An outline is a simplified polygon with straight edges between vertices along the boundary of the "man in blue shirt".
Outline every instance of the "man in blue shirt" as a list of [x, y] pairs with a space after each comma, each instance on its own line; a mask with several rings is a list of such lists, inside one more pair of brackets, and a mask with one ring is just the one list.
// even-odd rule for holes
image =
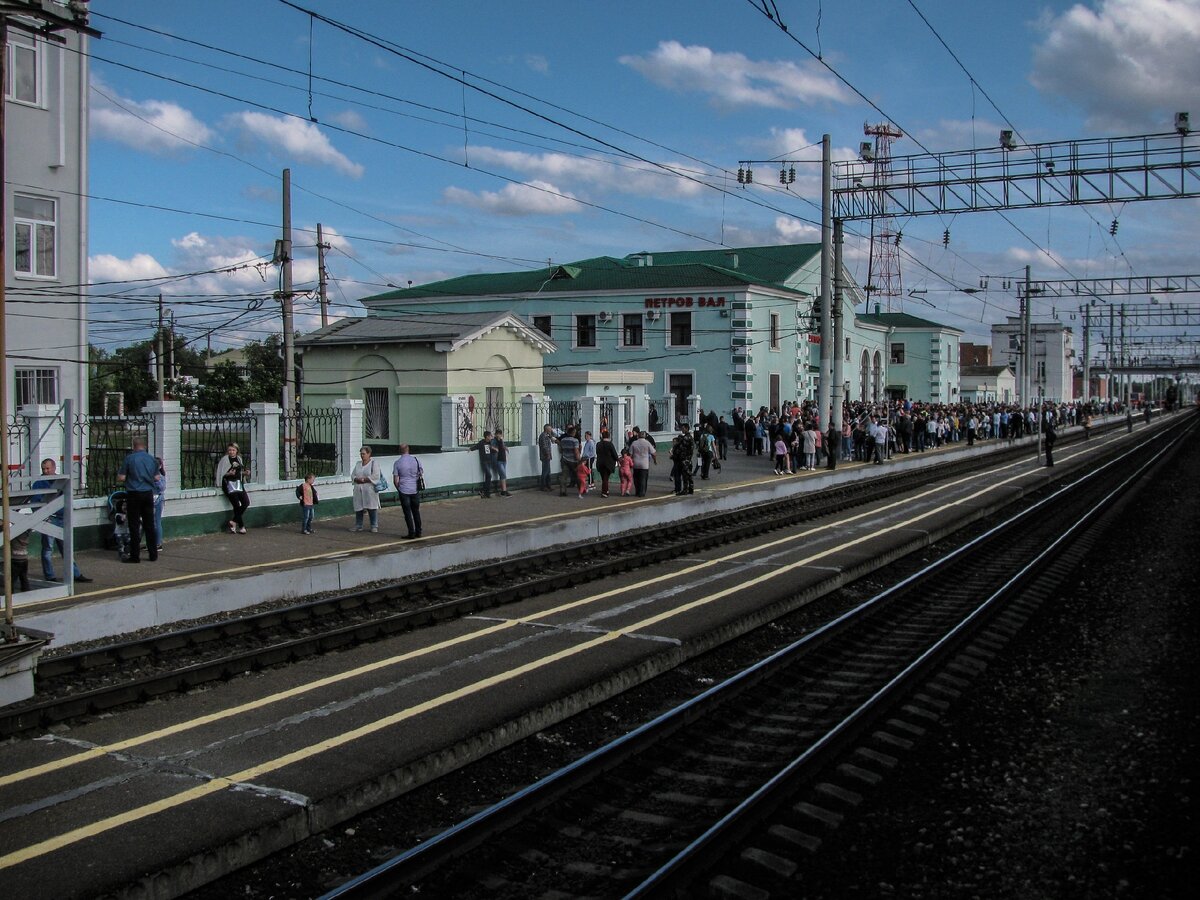
[[[62, 539], [55, 539], [43, 534], [41, 536], [42, 546], [41, 559], [44, 579], [48, 581], [56, 580], [53, 563], [53, 550], [56, 545], [60, 555], [64, 555], [64, 545]], [[56, 461], [50, 457], [41, 461], [41, 471], [43, 478], [33, 482], [32, 489], [49, 489], [55, 487], [55, 482], [49, 479], [56, 475]], [[73, 580], [78, 583], [88, 583], [93, 580], [83, 575], [77, 564], [73, 560]], [[60, 512], [52, 515], [48, 518], [49, 523], [62, 528], [64, 515]], [[69, 498], [64, 502], [71, 502]]]
[[147, 554], [150, 561], [156, 561], [158, 541], [154, 523], [153, 506], [154, 481], [158, 473], [158, 465], [154, 457], [147, 452], [145, 438], [133, 438], [132, 451], [124, 460], [118, 472], [117, 480], [125, 485], [127, 497], [126, 507], [128, 515], [131, 542], [130, 555], [124, 562], [139, 563], [140, 546], [142, 531], [146, 535]]

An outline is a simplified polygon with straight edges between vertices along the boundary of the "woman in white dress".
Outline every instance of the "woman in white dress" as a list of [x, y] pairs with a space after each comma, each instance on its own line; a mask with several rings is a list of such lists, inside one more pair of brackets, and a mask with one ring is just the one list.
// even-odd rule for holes
[[353, 490], [353, 506], [355, 514], [355, 525], [349, 529], [355, 532], [362, 532], [364, 521], [364, 510], [369, 514], [370, 532], [378, 533], [378, 512], [381, 506], [378, 491], [376, 486], [383, 474], [378, 463], [372, 457], [372, 448], [364, 445], [360, 450], [360, 463], [355, 466], [352, 472]]

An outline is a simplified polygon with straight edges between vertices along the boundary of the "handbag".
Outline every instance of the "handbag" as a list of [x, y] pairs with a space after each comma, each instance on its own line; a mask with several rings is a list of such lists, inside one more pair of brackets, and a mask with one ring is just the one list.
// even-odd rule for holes
[[386, 478], [381, 474], [378, 481], [374, 485], [377, 492], [382, 493], [386, 492], [389, 488]]

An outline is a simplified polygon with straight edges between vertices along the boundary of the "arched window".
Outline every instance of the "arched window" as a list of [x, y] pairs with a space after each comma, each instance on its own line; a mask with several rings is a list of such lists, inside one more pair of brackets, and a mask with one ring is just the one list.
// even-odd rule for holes
[[870, 357], [868, 350], [864, 349], [861, 356], [860, 383], [860, 398], [861, 402], [867, 402], [869, 399], [869, 379]]
[[882, 396], [882, 355], [880, 351], [876, 351], [874, 355], [874, 362], [872, 376], [872, 401], [878, 401]]

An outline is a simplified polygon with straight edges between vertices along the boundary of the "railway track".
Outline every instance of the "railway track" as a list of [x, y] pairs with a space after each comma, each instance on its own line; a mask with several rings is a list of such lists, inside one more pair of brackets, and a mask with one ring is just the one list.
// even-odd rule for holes
[[[1144, 447], [1130, 449], [813, 633], [707, 692], [327, 895], [331, 897], [383, 897], [409, 889], [430, 896], [682, 896], [708, 892], [739, 896], [779, 896], [794, 891], [804, 854], [815, 850], [997, 653], [1087, 550], [1087, 525], [1196, 426], [1157, 435], [1153, 455]], [[1121, 463], [1136, 465], [1132, 475], [1124, 476]]]
[[987, 469], [1031, 453], [1028, 446], [1016, 445], [985, 456], [937, 464], [921, 470], [870, 477], [828, 489], [687, 521], [684, 529], [674, 522], [631, 542], [624, 536], [431, 574], [425, 577], [322, 597], [287, 606], [44, 659], [39, 666], [36, 696], [30, 701], [0, 710], [0, 737], [9, 736], [265, 668], [371, 641], [606, 577], [819, 518], [902, 493], [949, 477]]

